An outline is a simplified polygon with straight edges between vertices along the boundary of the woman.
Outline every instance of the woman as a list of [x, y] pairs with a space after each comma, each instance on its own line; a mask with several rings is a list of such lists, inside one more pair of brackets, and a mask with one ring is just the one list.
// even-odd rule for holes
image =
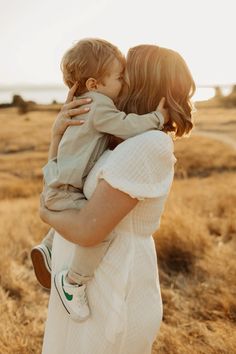
[[[164, 132], [150, 131], [124, 141], [112, 151], [106, 151], [97, 162], [87, 178], [84, 187], [84, 193], [89, 201], [82, 210], [68, 210], [60, 212], [51, 212], [41, 206], [41, 218], [59, 232], [54, 239], [52, 262], [53, 274], [67, 267], [73, 254], [73, 242], [86, 247], [94, 246], [106, 238], [110, 232], [115, 232], [116, 236], [88, 286], [88, 296], [92, 314], [86, 322], [78, 323], [71, 321], [52, 287], [43, 348], [43, 354], [119, 354], [138, 354], [151, 353], [151, 347], [161, 323], [162, 315], [162, 307], [155, 249], [151, 235], [158, 228], [161, 214], [173, 180], [175, 158], [173, 154], [173, 143], [171, 137], [166, 133], [171, 132], [177, 136], [182, 136], [192, 129], [190, 99], [195, 90], [195, 86], [186, 64], [178, 53], [157, 46], [145, 45], [130, 49], [127, 59], [127, 71], [130, 82], [129, 90], [123, 94], [119, 107], [128, 113], [133, 112], [141, 114], [153, 111], [162, 97], [166, 97], [166, 104], [171, 118]], [[54, 127], [49, 157], [55, 157], [60, 138], [65, 128], [63, 118], [85, 112], [77, 107], [84, 102], [73, 100], [73, 94], [77, 88], [73, 87]], [[67, 119], [65, 124], [69, 124]]]

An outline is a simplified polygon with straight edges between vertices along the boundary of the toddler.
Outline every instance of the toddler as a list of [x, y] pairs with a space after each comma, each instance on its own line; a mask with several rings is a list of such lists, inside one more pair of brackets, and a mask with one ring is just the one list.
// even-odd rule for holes
[[[78, 81], [77, 96], [81, 98], [92, 98], [92, 102], [87, 106], [91, 109], [84, 115], [72, 119], [84, 119], [85, 123], [80, 126], [69, 126], [63, 136], [59, 145], [57, 157], [49, 161], [43, 169], [44, 177], [44, 188], [43, 192], [46, 207], [51, 210], [57, 211], [74, 208], [81, 209], [87, 201], [83, 193], [84, 181], [97, 160], [108, 147], [110, 135], [125, 139], [152, 129], [162, 129], [165, 121], [166, 110], [158, 110], [154, 112], [142, 115], [132, 114], [126, 114], [118, 110], [114, 103], [117, 99], [124, 81], [125, 59], [119, 49], [105, 40], [97, 39], [84, 39], [75, 44], [64, 56], [62, 60], [62, 70], [65, 83], [71, 88]], [[72, 318], [77, 321], [83, 321], [90, 315], [90, 311], [86, 294], [86, 282], [91, 278], [114, 237], [116, 233], [112, 232], [102, 243], [94, 247], [83, 247], [76, 245], [72, 262], [67, 270], [57, 273], [54, 278], [55, 287], [65, 308]], [[41, 285], [50, 289], [51, 253], [54, 231], [52, 228], [40, 244], [31, 250], [31, 256], [36, 276]]]

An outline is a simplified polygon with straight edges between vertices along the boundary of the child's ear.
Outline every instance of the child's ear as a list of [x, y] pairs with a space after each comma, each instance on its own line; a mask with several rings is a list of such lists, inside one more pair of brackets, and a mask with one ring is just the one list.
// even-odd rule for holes
[[86, 87], [88, 91], [93, 91], [97, 90], [98, 86], [97, 84], [97, 80], [93, 78], [88, 78], [90, 79], [87, 79], [86, 83]]

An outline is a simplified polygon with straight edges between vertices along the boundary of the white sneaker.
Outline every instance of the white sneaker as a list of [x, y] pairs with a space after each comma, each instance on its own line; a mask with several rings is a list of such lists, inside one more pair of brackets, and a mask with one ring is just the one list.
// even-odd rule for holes
[[54, 280], [55, 286], [63, 305], [73, 320], [81, 322], [87, 319], [90, 315], [90, 310], [88, 304], [86, 293], [86, 284], [80, 285], [82, 286], [77, 285], [73, 285], [67, 282], [66, 277], [68, 272], [69, 271], [65, 270], [60, 272], [55, 275]]

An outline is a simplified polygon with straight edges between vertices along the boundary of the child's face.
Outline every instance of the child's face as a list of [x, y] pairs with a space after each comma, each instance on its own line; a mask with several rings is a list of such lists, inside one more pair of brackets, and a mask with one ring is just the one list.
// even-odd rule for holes
[[116, 59], [115, 58], [111, 66], [110, 75], [105, 77], [103, 80], [103, 83], [99, 83], [97, 86], [98, 88], [97, 90], [105, 95], [109, 97], [113, 100], [116, 100], [121, 90], [123, 83], [123, 73], [124, 69], [121, 63]]

